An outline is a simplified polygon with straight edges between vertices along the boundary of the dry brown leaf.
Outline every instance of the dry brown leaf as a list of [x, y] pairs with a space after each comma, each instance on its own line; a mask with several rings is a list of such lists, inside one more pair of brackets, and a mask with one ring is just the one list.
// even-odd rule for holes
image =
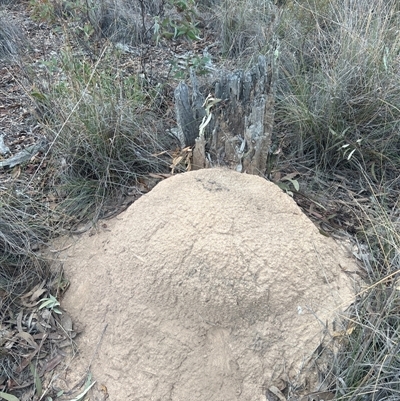
[[320, 392], [314, 392], [302, 397], [300, 400], [301, 401], [326, 401], [333, 400], [335, 396], [335, 394], [330, 392], [322, 391], [318, 391]]
[[[21, 297], [21, 302], [23, 306], [30, 308], [32, 308], [37, 305], [37, 299], [47, 291], [45, 288], [43, 288], [46, 283], [45, 279], [41, 284], [36, 285], [33, 289]], [[30, 301], [25, 301], [28, 297]]]
[[34, 340], [31, 334], [28, 333], [23, 331], [21, 331], [15, 335], [17, 336], [15, 337], [19, 337], [24, 340], [31, 346], [35, 349], [39, 348], [38, 347], [38, 345]]
[[164, 179], [165, 177], [164, 175], [160, 174], [149, 173], [149, 175], [151, 178], [160, 179]]
[[299, 174], [298, 172], [295, 172], [288, 174], [283, 177], [282, 180], [291, 180], [298, 176]]
[[333, 338], [344, 337], [351, 335], [355, 328], [354, 326], [350, 326], [347, 330], [340, 331], [336, 331], [332, 333], [332, 336]]
[[40, 324], [41, 323], [37, 321], [36, 324], [36, 329], [42, 333], [40, 334], [45, 334], [45, 328]]
[[35, 339], [33, 340], [42, 340], [46, 335], [46, 333], [42, 332], [38, 333], [31, 336]]
[[45, 280], [40, 284], [36, 285], [32, 290], [20, 297], [22, 299], [30, 298], [30, 296], [32, 301], [34, 299], [33, 296], [34, 295], [36, 291], [41, 290], [44, 286], [46, 282]]
[[59, 341], [60, 340], [64, 340], [65, 336], [64, 336], [58, 332], [54, 333], [49, 333], [48, 338], [51, 340]]
[[[11, 331], [6, 329], [6, 327], [2, 325], [0, 325], [0, 330], [1, 334], [0, 339], [0, 347], [2, 347], [7, 348], [5, 346], [9, 340], [10, 339], [12, 338], [14, 333]], [[2, 376], [0, 374], [0, 380]]]
[[157, 157], [162, 155], [168, 153], [168, 151], [163, 151], [158, 153], [152, 154], [153, 157]]
[[38, 289], [34, 292], [30, 298], [31, 303], [32, 302], [35, 301], [48, 290], [44, 288], [40, 288]]
[[16, 322], [17, 324], [17, 328], [19, 332], [23, 332], [22, 325], [22, 321], [23, 313], [22, 309], [17, 316]]
[[5, 349], [11, 349], [13, 348], [15, 343], [16, 343], [16, 338], [14, 335], [10, 340], [5, 343], [4, 348]]
[[48, 361], [44, 367], [42, 373], [51, 371], [63, 360], [63, 356], [58, 354], [53, 358]]
[[29, 303], [31, 302], [26, 302], [23, 300], [21, 300], [21, 305], [27, 308], [32, 308], [38, 305], [37, 304], [36, 302]]
[[283, 394], [276, 386], [271, 386], [270, 388], [269, 386], [269, 391], [275, 395], [280, 401], [287, 401], [286, 397]]
[[14, 167], [13, 171], [12, 169], [11, 177], [14, 179], [18, 178], [20, 176], [21, 172], [21, 168], [18, 164], [18, 166]]
[[313, 215], [313, 216], [318, 218], [321, 219], [323, 218], [323, 216], [315, 211], [313, 211], [309, 214]]
[[172, 164], [172, 165], [176, 167], [182, 160], [183, 158], [183, 156], [179, 156], [175, 158], [174, 157]]
[[71, 332], [72, 330], [72, 320], [69, 315], [64, 312], [60, 317], [60, 321], [61, 325], [66, 332]]
[[280, 181], [282, 176], [281, 172], [277, 171], [278, 172], [274, 172], [272, 175], [272, 181], [277, 182], [279, 182]]
[[[67, 339], [58, 343], [57, 344], [58, 349], [67, 348], [67, 347], [71, 347], [71, 340]], [[71, 336], [71, 338], [74, 338], [74, 336]]]

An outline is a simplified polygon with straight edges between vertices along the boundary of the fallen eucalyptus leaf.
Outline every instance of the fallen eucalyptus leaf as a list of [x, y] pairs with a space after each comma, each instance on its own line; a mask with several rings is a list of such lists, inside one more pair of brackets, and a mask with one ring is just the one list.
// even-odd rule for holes
[[[80, 394], [76, 397], [75, 398], [70, 400], [71, 401], [81, 401], [82, 399], [87, 393], [96, 382], [97, 381], [95, 381]], [[18, 401], [20, 400], [15, 400]]]
[[2, 392], [0, 392], [0, 398], [2, 398], [6, 400], [7, 401], [20, 401], [19, 398], [16, 397], [10, 394]]
[[32, 375], [34, 379], [35, 388], [36, 396], [40, 398], [42, 394], [42, 383], [36, 368], [31, 362], [30, 364], [30, 368]]

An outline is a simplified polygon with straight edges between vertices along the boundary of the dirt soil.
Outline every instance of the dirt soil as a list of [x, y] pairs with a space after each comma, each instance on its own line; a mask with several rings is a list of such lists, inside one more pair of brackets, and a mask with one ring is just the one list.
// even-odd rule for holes
[[70, 286], [62, 305], [84, 329], [78, 340], [80, 355], [72, 361], [64, 385], [69, 386], [90, 368], [98, 385], [91, 399], [129, 400], [218, 401], [243, 401], [266, 400], [266, 391], [272, 384], [283, 390], [287, 383], [305, 384], [299, 373], [320, 344], [326, 322], [330, 326], [337, 313], [353, 300], [353, 284], [347, 273], [358, 269], [355, 264], [332, 239], [322, 236], [291, 198], [273, 184], [261, 178], [221, 169], [213, 169], [181, 174], [163, 181], [114, 220], [100, 224], [98, 231], [68, 240], [74, 245], [61, 253]]

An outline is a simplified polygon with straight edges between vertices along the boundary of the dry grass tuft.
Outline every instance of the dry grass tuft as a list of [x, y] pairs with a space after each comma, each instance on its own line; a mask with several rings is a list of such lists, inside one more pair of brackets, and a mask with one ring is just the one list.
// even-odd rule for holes
[[51, 144], [51, 153], [58, 167], [54, 178], [54, 182], [62, 199], [60, 206], [67, 215], [74, 216], [77, 222], [86, 219], [90, 216], [96, 220], [104, 215], [104, 207], [137, 183], [140, 178], [150, 172], [168, 171], [168, 161], [160, 157], [168, 143], [168, 138], [161, 130], [155, 110], [156, 106], [157, 91], [147, 88], [145, 82], [140, 80], [134, 75], [126, 74], [118, 68], [120, 53], [111, 47], [105, 47], [96, 64], [88, 58], [76, 59], [68, 49], [63, 52], [62, 57], [48, 72], [52, 83], [51, 90], [41, 95], [46, 100], [41, 102], [41, 113]]
[[259, 53], [264, 51], [269, 46], [276, 17], [276, 9], [270, 0], [222, 0], [219, 5], [212, 8], [216, 17], [215, 28], [219, 36], [223, 56], [235, 59], [239, 64], [241, 59], [257, 59]]
[[10, 63], [17, 60], [24, 46], [27, 47], [27, 42], [24, 36], [22, 29], [8, 19], [6, 15], [2, 15], [0, 8], [0, 67], [1, 67]]
[[280, 28], [281, 42], [281, 75], [277, 105], [277, 124], [279, 130], [286, 133], [293, 144], [295, 155], [310, 165], [317, 164], [324, 169], [333, 169], [343, 165], [352, 168], [351, 163], [354, 159], [369, 172], [372, 165], [390, 169], [396, 168], [400, 146], [397, 133], [400, 119], [400, 90], [398, 84], [400, 41], [396, 32], [400, 19], [397, 1], [375, 0], [371, 2], [343, 0], [336, 2], [317, 2], [311, 1], [293, 1], [282, 12]]
[[398, 400], [400, 395], [400, 285], [399, 277], [400, 267], [400, 237], [399, 216], [396, 206], [390, 214], [384, 200], [374, 187], [374, 195], [372, 201], [374, 207], [360, 207], [364, 214], [365, 223], [363, 232], [359, 233], [360, 239], [360, 251], [357, 256], [363, 263], [366, 274], [366, 284], [370, 283], [361, 293], [350, 309], [348, 323], [351, 332], [346, 338], [345, 344], [341, 347], [331, 364], [332, 368], [331, 380], [340, 400], [363, 400], [367, 401], [380, 400]]

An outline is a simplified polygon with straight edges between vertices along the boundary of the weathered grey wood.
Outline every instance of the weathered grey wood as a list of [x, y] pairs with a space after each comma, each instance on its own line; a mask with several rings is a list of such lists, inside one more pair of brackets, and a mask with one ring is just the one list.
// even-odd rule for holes
[[39, 152], [47, 150], [47, 141], [43, 139], [39, 141], [35, 144], [28, 147], [7, 159], [0, 161], [0, 168], [12, 168], [18, 165], [28, 161]]
[[[203, 105], [203, 104], [205, 100], [206, 93], [204, 97], [203, 94], [200, 92], [197, 78], [193, 69], [191, 69], [190, 73], [190, 77], [192, 88], [192, 103], [193, 115], [196, 122], [201, 122], [201, 121], [205, 115], [205, 111]], [[197, 133], [198, 135], [198, 130]]]
[[179, 128], [177, 138], [181, 141], [181, 145], [188, 146], [193, 146], [198, 135], [198, 128], [205, 113], [201, 106], [203, 97], [197, 89], [197, 81], [194, 81], [194, 89], [192, 97], [190, 101], [189, 88], [184, 82], [179, 83], [174, 92], [176, 116]]
[[10, 152], [10, 150], [8, 146], [4, 144], [4, 134], [0, 134], [0, 155], [4, 155]]
[[272, 53], [267, 56], [260, 56], [257, 62], [253, 67], [246, 71], [241, 70], [229, 73], [221, 72], [219, 78], [213, 86], [209, 85], [209, 91], [222, 101], [211, 110], [212, 118], [205, 130], [204, 138], [199, 138], [199, 126], [205, 114], [204, 105], [200, 105], [207, 93], [201, 93], [198, 87], [197, 80], [192, 72], [191, 85], [192, 98], [190, 101], [189, 88], [185, 83], [180, 83], [175, 91], [175, 103], [178, 125], [182, 132], [184, 146], [195, 146], [193, 153], [193, 168], [203, 168], [213, 164], [219, 165], [224, 164], [239, 171], [261, 175], [265, 173], [267, 160], [271, 142], [274, 114], [275, 82], [276, 71], [275, 66], [275, 57]]

